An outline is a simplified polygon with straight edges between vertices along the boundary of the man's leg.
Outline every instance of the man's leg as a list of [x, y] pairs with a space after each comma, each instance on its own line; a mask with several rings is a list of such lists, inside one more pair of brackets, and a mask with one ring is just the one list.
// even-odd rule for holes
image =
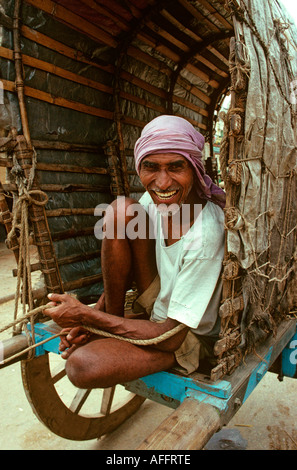
[[[67, 374], [72, 383], [80, 388], [105, 388], [172, 367], [175, 363], [175, 357], [173, 353], [159, 351], [148, 347], [139, 347], [127, 342], [109, 338], [98, 338], [74, 350], [67, 359], [66, 368]], [[157, 273], [155, 254], [155, 239], [149, 239], [149, 222], [146, 213], [146, 238], [139, 238], [131, 239], [124, 237], [104, 238], [102, 245], [101, 260], [104, 283], [105, 309], [106, 313], [122, 316], [124, 312], [124, 304], [126, 292], [131, 286], [131, 282], [135, 279], [139, 295], [145, 291], [154, 279]], [[113, 224], [115, 236], [120, 223], [120, 232], [123, 232], [133, 217], [127, 215], [127, 208], [137, 202], [131, 199], [121, 198], [121, 200], [112, 204], [114, 211], [107, 214], [106, 223], [106, 230], [109, 223]]]
[[148, 347], [139, 347], [129, 343], [110, 338], [102, 338], [91, 342], [84, 346], [79, 348], [72, 353], [66, 364], [66, 368], [67, 374], [71, 382], [76, 386], [83, 389], [94, 388], [106, 388], [121, 383], [128, 382], [147, 375], [174, 367], [176, 364], [174, 352], [164, 352]]
[[[155, 240], [149, 238], [149, 220], [147, 214], [144, 213], [146, 222], [146, 226], [141, 229], [145, 231], [146, 238], [140, 238], [130, 239], [126, 236], [123, 238], [117, 238], [118, 233], [126, 233], [127, 224], [132, 220], [133, 216], [127, 214], [128, 207], [134, 204], [138, 204], [135, 200], [127, 198], [120, 198], [112, 204], [113, 212], [107, 213], [106, 222], [106, 228], [108, 234], [109, 223], [113, 225], [114, 238], [104, 238], [102, 242], [101, 259], [102, 270], [104, 282], [105, 306], [105, 311], [109, 313], [121, 316], [124, 311], [124, 304], [126, 291], [130, 288], [133, 280], [135, 280], [139, 295], [151, 284], [157, 273], [155, 254]], [[139, 204], [139, 210], [144, 210]]]

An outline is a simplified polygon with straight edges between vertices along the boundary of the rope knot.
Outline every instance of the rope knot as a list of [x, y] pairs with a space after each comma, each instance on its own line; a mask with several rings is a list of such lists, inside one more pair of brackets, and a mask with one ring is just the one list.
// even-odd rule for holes
[[[48, 197], [46, 193], [40, 190], [35, 189], [29, 190], [25, 189], [23, 193], [19, 198], [20, 203], [27, 200], [28, 204], [34, 204], [39, 206], [43, 206], [47, 204], [48, 200]], [[39, 195], [43, 199], [37, 199]]]

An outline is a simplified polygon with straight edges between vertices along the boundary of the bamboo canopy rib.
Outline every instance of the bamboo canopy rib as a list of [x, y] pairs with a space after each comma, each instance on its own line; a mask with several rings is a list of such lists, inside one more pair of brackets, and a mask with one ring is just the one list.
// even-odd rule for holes
[[[226, 235], [222, 302], [220, 310], [221, 332], [214, 349], [218, 365], [212, 369], [211, 378], [217, 380], [236, 368], [244, 355], [268, 335], [274, 333], [283, 317], [296, 308], [294, 277], [296, 269], [296, 109], [290, 84], [297, 78], [296, 51], [296, 29], [276, 0], [227, 0], [191, 0], [93, 1], [73, 2], [69, 0], [15, 0], [13, 16], [5, 0], [0, 0], [3, 40], [0, 47], [0, 70], [4, 101], [0, 142], [0, 167], [6, 167], [8, 181], [1, 181], [0, 202], [2, 218], [8, 231], [19, 222], [14, 219], [14, 207], [8, 207], [7, 192], [13, 193], [14, 203], [20, 195], [20, 184], [34, 176], [32, 189], [44, 192], [45, 206], [29, 205], [31, 242], [38, 248], [39, 262], [28, 262], [27, 272], [40, 270], [46, 287], [33, 288], [35, 300], [41, 301], [47, 291], [70, 291], [86, 301], [97, 299], [103, 289], [100, 261], [100, 242], [94, 235], [94, 209], [98, 204], [111, 202], [115, 197], [125, 194], [138, 198], [144, 190], [135, 171], [133, 156], [134, 144], [145, 124], [159, 114], [172, 114], [186, 118], [204, 135], [207, 143], [204, 158], [216, 182], [223, 184], [226, 191], [225, 225]], [[227, 93], [230, 97], [230, 107], [225, 117], [225, 129], [218, 162], [213, 145], [215, 127], [222, 102]], [[10, 240], [16, 256], [21, 245], [17, 229]]]

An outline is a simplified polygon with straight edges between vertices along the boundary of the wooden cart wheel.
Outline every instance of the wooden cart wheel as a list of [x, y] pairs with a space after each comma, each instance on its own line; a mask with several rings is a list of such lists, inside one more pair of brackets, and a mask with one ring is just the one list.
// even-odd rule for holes
[[[65, 361], [57, 354], [49, 353], [21, 363], [22, 376], [25, 392], [35, 414], [52, 432], [61, 437], [72, 440], [88, 440], [97, 438], [114, 430], [139, 409], [145, 398], [129, 393], [120, 385], [106, 389], [82, 390], [73, 386], [68, 379], [65, 370]], [[119, 394], [120, 400], [116, 399]]]

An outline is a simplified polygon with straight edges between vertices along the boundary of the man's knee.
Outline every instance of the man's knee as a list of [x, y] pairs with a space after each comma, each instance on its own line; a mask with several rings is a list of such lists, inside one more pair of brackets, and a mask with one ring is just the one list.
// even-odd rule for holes
[[89, 388], [85, 386], [87, 381], [86, 366], [85, 361], [81, 355], [76, 351], [71, 354], [67, 360], [66, 365], [66, 372], [69, 379], [73, 385], [79, 388]]
[[69, 357], [66, 363], [66, 371], [68, 378], [74, 386], [82, 389], [97, 388], [105, 388], [111, 386], [104, 370], [100, 365], [100, 361], [99, 357], [95, 356], [84, 349], [86, 348], [81, 347], [74, 351]]

